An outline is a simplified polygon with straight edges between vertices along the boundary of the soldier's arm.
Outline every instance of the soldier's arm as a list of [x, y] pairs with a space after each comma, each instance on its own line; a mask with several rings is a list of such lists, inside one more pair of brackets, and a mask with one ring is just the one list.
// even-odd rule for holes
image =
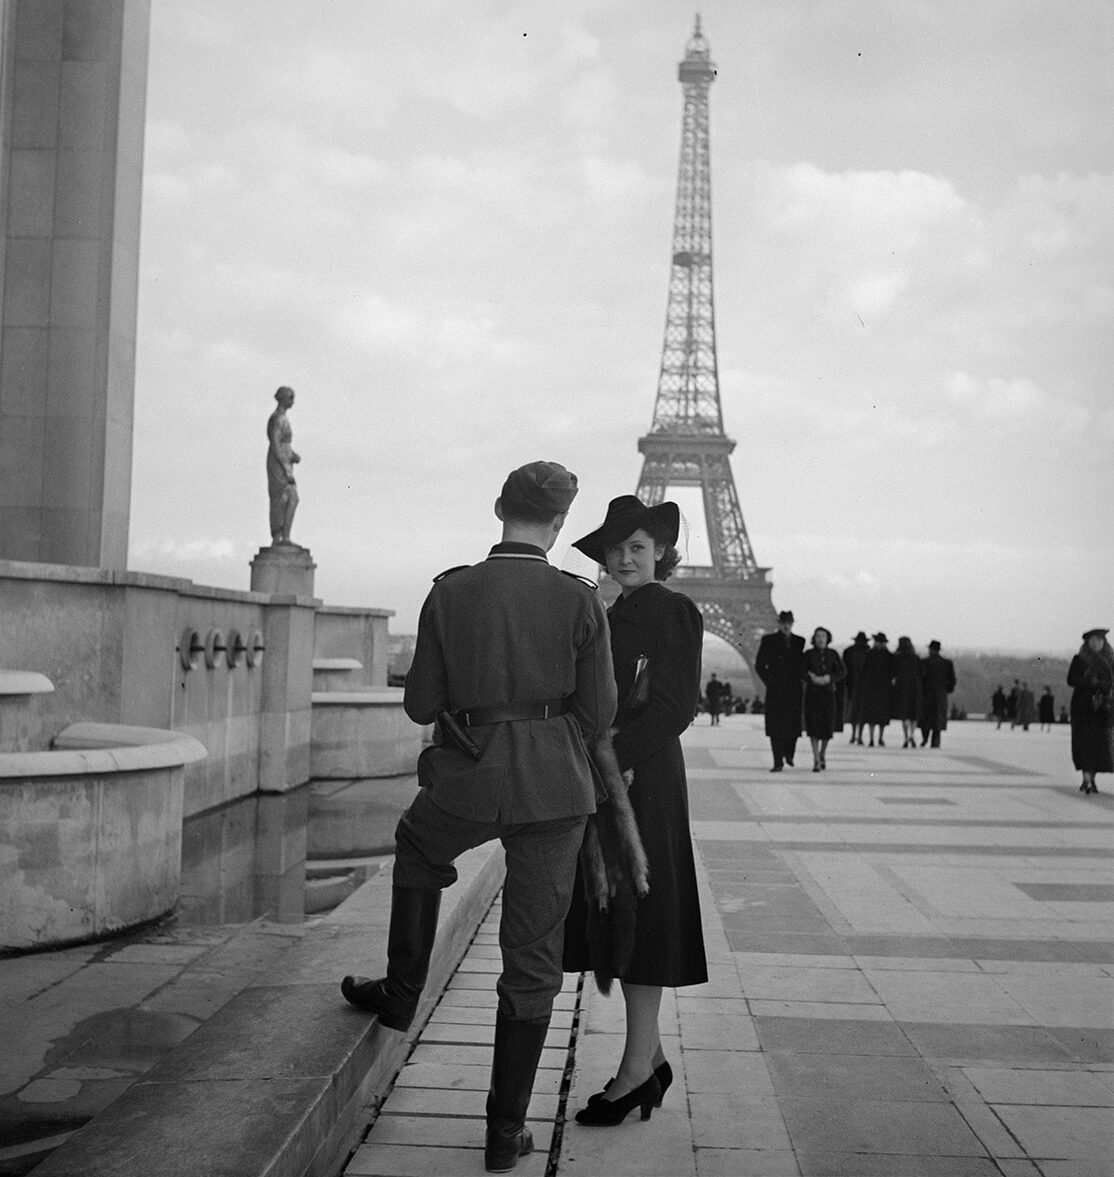
[[576, 664], [576, 684], [572, 695], [567, 702], [568, 710], [578, 722], [586, 739], [591, 741], [603, 734], [612, 725], [617, 707], [617, 691], [611, 652], [609, 628], [603, 605], [593, 591], [586, 620], [584, 635], [578, 649]]
[[404, 693], [404, 710], [415, 723], [426, 724], [433, 722], [437, 711], [449, 705], [447, 679], [443, 655], [434, 616], [435, 610], [428, 596], [420, 614], [413, 661], [406, 677]]

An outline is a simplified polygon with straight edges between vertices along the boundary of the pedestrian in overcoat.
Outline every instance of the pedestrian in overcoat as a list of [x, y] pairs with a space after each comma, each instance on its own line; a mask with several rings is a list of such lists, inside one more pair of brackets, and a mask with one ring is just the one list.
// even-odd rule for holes
[[916, 747], [915, 733], [917, 722], [922, 713], [921, 661], [909, 636], [901, 636], [894, 654], [891, 703], [893, 717], [901, 721], [903, 729], [903, 748]]
[[922, 747], [931, 740], [931, 747], [940, 748], [942, 730], [946, 730], [948, 722], [948, 697], [955, 689], [957, 682], [953, 662], [941, 655], [941, 642], [934, 640], [929, 643], [929, 653], [922, 663], [921, 670], [922, 693], [923, 697]]
[[1046, 729], [1050, 731], [1056, 720], [1055, 707], [1055, 699], [1050, 686], [1046, 684], [1038, 701], [1038, 714], [1040, 726], [1042, 731]]
[[[658, 1019], [663, 988], [702, 984], [708, 976], [690, 827], [686, 776], [680, 736], [693, 721], [700, 694], [703, 618], [691, 599], [663, 584], [680, 562], [676, 546], [680, 515], [673, 501], [647, 507], [632, 495], [612, 499], [602, 525], [572, 545], [603, 566], [622, 591], [608, 612], [619, 705], [612, 742], [620, 770], [631, 775], [629, 794], [648, 864], [649, 892], [637, 905], [630, 958], [620, 973], [626, 1018], [623, 1055], [613, 1079], [576, 1114], [577, 1124], [613, 1127], [638, 1105], [645, 1120], [672, 1082], [672, 1070], [662, 1051]], [[596, 967], [583, 908], [574, 903], [566, 925], [565, 970], [580, 971]]]
[[839, 655], [831, 645], [831, 632], [825, 627], [816, 627], [812, 639], [811, 648], [805, 651], [803, 657], [804, 687], [804, 726], [811, 743], [814, 759], [813, 772], [826, 770], [826, 749], [835, 728], [838, 686], [845, 680], [846, 673]]
[[1098, 792], [1095, 777], [1097, 773], [1114, 771], [1114, 651], [1107, 639], [1108, 629], [1095, 628], [1083, 634], [1083, 643], [1069, 666], [1067, 682], [1073, 689], [1070, 712], [1073, 765], [1082, 773], [1081, 791], [1089, 794]]
[[489, 1171], [506, 1172], [533, 1146], [525, 1118], [555, 996], [561, 990], [563, 926], [573, 893], [576, 862], [587, 818], [596, 808], [596, 786], [587, 744], [609, 730], [617, 700], [605, 612], [592, 583], [557, 570], [546, 559], [577, 491], [577, 478], [555, 462], [535, 462], [511, 472], [494, 504], [503, 538], [478, 565], [451, 570], [437, 578], [421, 610], [412, 665], [405, 681], [404, 708], [414, 723], [435, 725], [434, 743], [418, 759], [419, 792], [397, 825], [386, 977], [376, 980], [350, 975], [341, 982], [343, 997], [394, 1030], [407, 1030], [417, 1011], [436, 933], [441, 890], [457, 880], [453, 862], [462, 852], [497, 837], [504, 844], [506, 865], [499, 936], [502, 959], [490, 1086], [486, 1106], [485, 1163]]
[[853, 644], [845, 649], [842, 660], [846, 671], [846, 678], [842, 685], [845, 699], [845, 718], [851, 729], [851, 743], [861, 745], [863, 725], [862, 712], [862, 694], [863, 672], [866, 656], [869, 650], [869, 639], [864, 631], [859, 631], [854, 639]]
[[785, 764], [793, 767], [796, 743], [802, 728], [804, 637], [792, 633], [794, 618], [792, 611], [781, 611], [778, 616], [778, 629], [761, 637], [755, 663], [755, 671], [766, 687], [765, 710], [765, 732], [770, 741], [774, 762], [771, 772], [781, 772]]
[[893, 674], [892, 666], [893, 656], [889, 649], [887, 636], [882, 631], [872, 635], [873, 645], [867, 652], [863, 666], [861, 692], [861, 716], [863, 724], [869, 728], [869, 746], [873, 747], [875, 743], [875, 729], [878, 728], [878, 746], [884, 746], [884, 730], [891, 717], [891, 686]]

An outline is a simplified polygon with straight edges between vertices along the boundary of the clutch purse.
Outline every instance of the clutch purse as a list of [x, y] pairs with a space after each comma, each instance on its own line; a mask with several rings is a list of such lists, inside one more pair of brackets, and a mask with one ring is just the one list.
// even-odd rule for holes
[[623, 710], [630, 712], [638, 711], [648, 704], [650, 696], [650, 679], [649, 660], [647, 656], [643, 654], [637, 658], [633, 682], [623, 703]]

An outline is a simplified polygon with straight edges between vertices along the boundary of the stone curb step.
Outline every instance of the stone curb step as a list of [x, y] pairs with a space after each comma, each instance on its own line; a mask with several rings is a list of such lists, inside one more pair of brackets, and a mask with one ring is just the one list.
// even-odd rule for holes
[[385, 962], [390, 905], [390, 871], [378, 873], [312, 929], [271, 967], [207, 1020], [176, 1049], [37, 1167], [35, 1177], [134, 1177], [138, 1174], [190, 1177], [334, 1177], [364, 1132], [370, 1113], [384, 1098], [502, 885], [505, 869], [501, 846], [492, 842], [457, 859], [459, 881], [445, 892], [430, 976], [417, 1019], [406, 1036], [384, 1029], [373, 1018], [347, 1006], [339, 995], [339, 979], [347, 972], [377, 974]]

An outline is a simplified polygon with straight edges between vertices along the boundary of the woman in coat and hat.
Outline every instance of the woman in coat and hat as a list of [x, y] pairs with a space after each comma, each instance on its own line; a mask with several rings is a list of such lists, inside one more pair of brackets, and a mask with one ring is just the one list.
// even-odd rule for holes
[[835, 729], [838, 685], [846, 678], [846, 672], [838, 653], [831, 646], [832, 634], [826, 627], [818, 626], [813, 633], [811, 647], [803, 656], [804, 686], [804, 726], [811, 743], [814, 761], [813, 772], [819, 772], [826, 769], [826, 749]]
[[[700, 695], [703, 618], [691, 600], [662, 584], [678, 564], [679, 508], [670, 501], [649, 508], [632, 495], [612, 499], [602, 526], [572, 545], [604, 567], [622, 592], [608, 612], [619, 705], [612, 742], [620, 770], [633, 770], [629, 796], [649, 864], [649, 893], [637, 903], [632, 952], [619, 974], [625, 1003], [626, 1031], [624, 1051], [615, 1076], [576, 1114], [577, 1123], [600, 1126], [619, 1124], [636, 1105], [647, 1120], [672, 1081], [672, 1070], [662, 1051], [658, 1022], [662, 988], [701, 984], [708, 978], [688, 812], [687, 786], [680, 736], [694, 718]], [[565, 967], [569, 972], [595, 968], [585, 933], [585, 905], [575, 899], [566, 927]]]
[[863, 671], [866, 656], [869, 650], [869, 640], [865, 632], [860, 630], [856, 635], [852, 644], [844, 650], [842, 660], [846, 673], [846, 677], [842, 685], [845, 702], [845, 718], [851, 729], [850, 743], [861, 745], [863, 724], [862, 717], [862, 691]]
[[869, 650], [864, 659], [861, 684], [861, 722], [869, 728], [869, 746], [875, 746], [875, 728], [878, 727], [878, 746], [884, 746], [884, 730], [891, 717], [891, 688], [893, 673], [893, 655], [888, 648], [888, 637], [882, 632], [876, 632], [872, 638], [874, 644]]
[[916, 747], [916, 726], [922, 712], [921, 661], [909, 636], [901, 636], [894, 654], [892, 668], [893, 673], [891, 703], [892, 717], [901, 721], [903, 730], [903, 748]]
[[1085, 632], [1080, 649], [1071, 661], [1067, 678], [1068, 685], [1073, 687], [1070, 714], [1073, 764], [1084, 777], [1079, 790], [1088, 794], [1098, 792], [1095, 777], [1097, 773], [1114, 771], [1114, 651], [1107, 639], [1108, 629], [1097, 628]]

